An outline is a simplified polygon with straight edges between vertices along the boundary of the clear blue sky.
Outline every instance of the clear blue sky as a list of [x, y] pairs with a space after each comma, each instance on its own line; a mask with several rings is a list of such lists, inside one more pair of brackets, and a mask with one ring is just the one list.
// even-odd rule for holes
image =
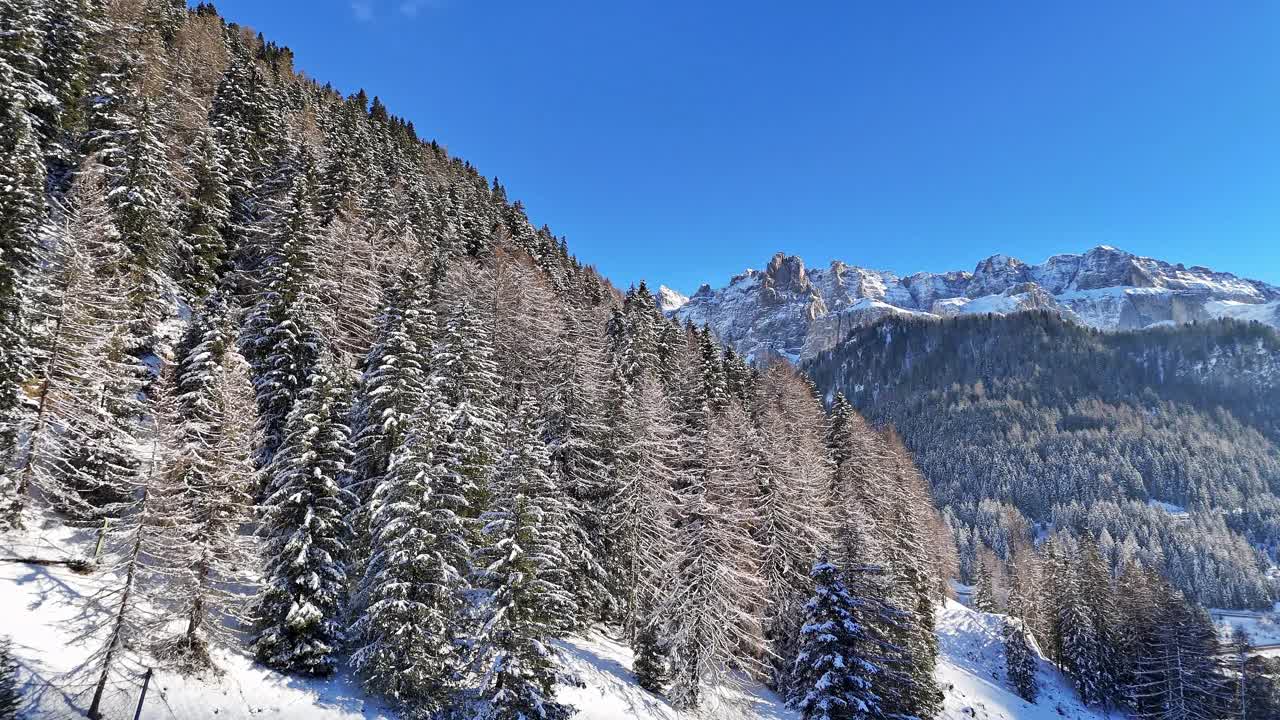
[[902, 272], [964, 268], [997, 251], [1034, 261], [1103, 244], [1189, 264], [1201, 264], [1280, 284], [1280, 3], [1274, 2], [981, 2], [757, 2], [753, 0], [524, 0], [218, 0], [220, 12], [294, 49], [299, 70], [348, 92], [363, 87], [417, 127], [507, 186], [512, 197], [524, 200], [533, 219], [568, 237], [571, 250], [623, 286], [641, 278], [689, 291], [704, 281], [719, 283], [781, 249], [823, 266], [832, 258]]

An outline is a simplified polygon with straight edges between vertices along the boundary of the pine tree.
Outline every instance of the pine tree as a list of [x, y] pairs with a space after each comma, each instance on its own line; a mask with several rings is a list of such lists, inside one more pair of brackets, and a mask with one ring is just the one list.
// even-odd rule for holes
[[367, 514], [370, 526], [369, 559], [354, 600], [358, 612], [352, 628], [355, 643], [351, 662], [369, 689], [391, 697], [413, 712], [432, 713], [448, 707], [464, 668], [460, 653], [467, 628], [463, 617], [467, 562], [471, 549], [461, 513], [466, 507], [455, 468], [441, 463], [447, 457], [438, 453], [445, 439], [447, 406], [433, 386], [426, 387], [403, 442], [396, 445], [387, 469], [379, 476], [368, 501]]
[[549, 458], [538, 427], [538, 410], [530, 400], [522, 398], [511, 418], [504, 440], [507, 449], [497, 467], [491, 508], [482, 515], [486, 545], [479, 553], [486, 565], [478, 572], [477, 584], [487, 592], [480, 610], [479, 634], [476, 644], [477, 659], [484, 667], [480, 694], [490, 705], [488, 716], [495, 720], [554, 719], [570, 717], [572, 708], [555, 701], [556, 653], [546, 639], [572, 626], [576, 609], [574, 599], [567, 590], [567, 561], [561, 550], [567, 517], [563, 498], [547, 473]]
[[486, 496], [499, 452], [497, 440], [503, 428], [502, 415], [498, 404], [499, 384], [489, 331], [481, 325], [477, 311], [465, 299], [453, 308], [446, 318], [432, 357], [432, 368], [450, 411], [446, 421], [449, 431], [443, 453], [450, 456], [462, 480], [464, 492], [469, 504], [468, 516], [474, 519], [487, 504]]
[[[0, 57], [0, 468], [8, 468], [13, 459], [19, 421], [20, 396], [19, 387], [27, 372], [28, 318], [24, 312], [30, 275], [36, 266], [39, 222], [43, 214], [44, 170], [28, 112], [28, 100], [16, 82], [14, 69]], [[23, 500], [17, 481], [0, 473], [0, 527], [16, 523]]]
[[347, 517], [354, 503], [349, 493], [339, 485], [349, 459], [347, 430], [338, 414], [339, 390], [328, 367], [319, 366], [285, 422], [283, 442], [269, 469], [270, 483], [264, 505], [263, 531], [266, 537], [263, 552], [267, 559], [265, 587], [256, 609], [260, 631], [254, 646], [259, 660], [273, 669], [309, 675], [328, 675], [334, 670], [344, 635], [339, 616], [347, 583], [345, 564], [350, 528]]
[[230, 215], [230, 199], [223, 151], [213, 134], [205, 131], [197, 140], [189, 170], [194, 185], [182, 209], [183, 233], [181, 247], [183, 274], [187, 291], [192, 297], [203, 298], [216, 289], [230, 259], [230, 255], [226, 235], [229, 231]]
[[1035, 703], [1039, 692], [1037, 677], [1037, 662], [1036, 653], [1028, 642], [1025, 628], [1021, 620], [1009, 618], [1003, 622], [1003, 634], [1005, 654], [1005, 672], [1007, 680], [1018, 696], [1031, 703]]
[[851, 593], [842, 580], [842, 572], [830, 562], [823, 559], [814, 565], [811, 574], [815, 594], [805, 603], [799, 650], [791, 674], [795, 681], [796, 694], [792, 704], [806, 720], [838, 720], [882, 717], [880, 698], [875, 692], [875, 677], [881, 670], [877, 663], [878, 644], [864, 616], [865, 603]]
[[317, 222], [312, 211], [313, 191], [308, 155], [304, 152], [301, 170], [295, 175], [288, 195], [278, 216], [272, 220], [271, 229], [276, 247], [267, 271], [264, 291], [247, 324], [244, 341], [246, 354], [254, 369], [254, 382], [258, 405], [262, 447], [259, 456], [259, 467], [268, 467], [284, 440], [286, 420], [295, 401], [314, 372], [324, 344], [316, 330], [321, 307], [314, 293], [315, 261], [311, 251], [316, 241]]
[[0, 720], [15, 720], [21, 705], [21, 694], [18, 687], [18, 665], [13, 657], [11, 640], [7, 637], [0, 637]]

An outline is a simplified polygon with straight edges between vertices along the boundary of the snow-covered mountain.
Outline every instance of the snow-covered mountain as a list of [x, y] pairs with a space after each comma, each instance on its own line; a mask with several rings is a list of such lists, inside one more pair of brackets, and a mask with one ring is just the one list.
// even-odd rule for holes
[[1130, 329], [1223, 317], [1258, 321], [1280, 328], [1280, 287], [1197, 266], [1188, 267], [1128, 253], [1106, 245], [1081, 254], [1056, 255], [1035, 266], [1005, 255], [995, 255], [980, 262], [972, 272], [918, 273], [903, 277], [888, 271], [872, 270], [835, 261], [826, 269], [806, 269], [802, 258], [777, 253], [763, 270], [748, 269], [717, 290], [705, 284], [684, 303], [669, 302], [661, 295], [664, 310], [682, 320], [708, 325], [724, 340], [754, 359], [775, 353], [793, 359], [812, 356], [839, 341], [851, 327], [870, 323], [888, 314], [922, 314], [936, 316], [990, 313], [1002, 314], [1031, 309], [1050, 309], [1078, 322], [1104, 330]]
[[656, 294], [655, 299], [660, 310], [664, 313], [669, 314], [674, 312], [688, 303], [689, 297], [662, 284]]

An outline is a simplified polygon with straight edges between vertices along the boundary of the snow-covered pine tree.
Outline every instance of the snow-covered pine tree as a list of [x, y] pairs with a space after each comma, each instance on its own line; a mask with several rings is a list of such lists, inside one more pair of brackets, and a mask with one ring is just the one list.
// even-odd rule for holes
[[456, 468], [443, 464], [449, 457], [440, 453], [448, 428], [445, 422], [448, 409], [434, 384], [423, 387], [418, 407], [407, 426], [407, 437], [394, 447], [388, 468], [379, 475], [367, 504], [370, 537], [367, 548], [370, 556], [353, 600], [358, 612], [352, 630], [354, 644], [352, 663], [368, 689], [395, 699], [412, 713], [430, 714], [449, 707], [464, 669], [462, 654], [467, 629], [464, 594], [470, 549], [462, 514], [466, 507]]
[[332, 371], [323, 360], [316, 368], [285, 422], [283, 442], [269, 469], [270, 480], [264, 505], [263, 530], [266, 562], [264, 590], [257, 603], [256, 616], [260, 630], [254, 646], [258, 659], [272, 669], [309, 675], [327, 675], [336, 668], [337, 655], [345, 636], [340, 617], [347, 585], [346, 566], [347, 545], [351, 532], [349, 516], [355, 500], [339, 483], [349, 461], [348, 430], [338, 413], [340, 389]]
[[482, 668], [481, 695], [489, 704], [488, 717], [498, 720], [555, 720], [571, 716], [573, 709], [554, 700], [554, 685], [557, 678], [556, 653], [548, 639], [573, 626], [577, 610], [574, 599], [568, 590], [568, 562], [562, 551], [568, 517], [563, 496], [548, 476], [549, 455], [540, 433], [537, 404], [522, 396], [511, 416], [504, 437], [505, 450], [495, 473], [490, 509], [482, 515], [486, 545], [478, 552], [483, 567], [477, 571], [476, 584], [487, 592], [479, 608], [478, 634], [473, 649], [478, 666]]
[[157, 559], [165, 578], [163, 603], [171, 616], [184, 622], [181, 634], [163, 641], [161, 651], [184, 670], [199, 670], [211, 665], [208, 648], [211, 639], [229, 639], [229, 621], [243, 621], [246, 598], [239, 588], [252, 582], [252, 569], [257, 558], [243, 530], [253, 518], [254, 498], [258, 485], [252, 459], [256, 410], [247, 363], [235, 349], [235, 336], [224, 300], [214, 293], [193, 316], [179, 347], [174, 377], [174, 399], [171, 405], [172, 448], [164, 473], [173, 476], [181, 489], [174, 497], [161, 500], [175, 505], [173, 520], [159, 532], [165, 546]]
[[1005, 673], [1009, 684], [1020, 697], [1029, 702], [1035, 703], [1039, 692], [1037, 677], [1037, 662], [1035, 652], [1028, 641], [1023, 621], [1015, 618], [1006, 618], [1002, 627], [1005, 655]]
[[230, 258], [226, 235], [229, 231], [230, 215], [230, 198], [223, 150], [212, 132], [203, 132], [197, 139], [188, 169], [191, 178], [192, 186], [181, 210], [183, 231], [179, 247], [183, 279], [187, 293], [194, 298], [203, 298], [215, 290]]
[[678, 707], [691, 710], [699, 705], [702, 685], [733, 684], [738, 670], [763, 671], [760, 660], [766, 654], [763, 633], [754, 611], [764, 605], [765, 586], [757, 571], [761, 548], [751, 534], [753, 478], [747, 451], [753, 432], [743, 409], [733, 404], [712, 419], [706, 435], [705, 455], [692, 473], [686, 468], [677, 488], [675, 548], [665, 576], [659, 613], [667, 624], [672, 657], [673, 683], [667, 694]]
[[380, 313], [377, 319], [375, 340], [364, 359], [362, 375], [356, 387], [352, 413], [352, 435], [353, 457], [348, 489], [356, 496], [362, 508], [356, 529], [356, 545], [362, 548], [367, 541], [367, 502], [387, 471], [393, 454], [399, 451], [410, 431], [411, 419], [421, 401], [428, 382], [428, 370], [424, 362], [429, 359], [436, 318], [429, 301], [431, 293], [422, 275], [413, 267], [405, 267], [395, 281], [385, 289]]
[[864, 616], [867, 606], [865, 601], [855, 596], [844, 583], [841, 570], [824, 558], [815, 563], [811, 572], [813, 594], [804, 605], [798, 652], [794, 659], [791, 674], [794, 691], [792, 704], [806, 720], [857, 720], [883, 717], [880, 697], [875, 693], [876, 675], [882, 671], [878, 663], [880, 645]]
[[16, 524], [22, 503], [16, 478], [6, 472], [14, 458], [20, 410], [20, 386], [27, 373], [28, 342], [27, 315], [24, 311], [31, 274], [36, 267], [39, 223], [43, 215], [44, 168], [28, 112], [29, 101], [16, 81], [14, 69], [0, 56], [0, 527]]
[[312, 251], [317, 241], [317, 221], [312, 210], [314, 188], [313, 163], [305, 150], [300, 153], [299, 169], [294, 176], [287, 196], [269, 228], [274, 248], [266, 274], [264, 290], [248, 321], [243, 342], [254, 371], [254, 382], [258, 405], [262, 447], [259, 456], [259, 467], [269, 467], [285, 438], [285, 424], [296, 399], [309, 382], [323, 349], [323, 341], [316, 331], [321, 306], [314, 293], [315, 261]]
[[498, 439], [503, 430], [502, 414], [499, 402], [499, 381], [488, 329], [482, 325], [478, 311], [465, 299], [450, 310], [439, 333], [431, 361], [433, 374], [450, 409], [447, 419], [448, 435], [442, 454], [448, 455], [461, 478], [464, 492], [469, 504], [468, 517], [475, 518], [488, 504], [486, 499], [499, 450]]

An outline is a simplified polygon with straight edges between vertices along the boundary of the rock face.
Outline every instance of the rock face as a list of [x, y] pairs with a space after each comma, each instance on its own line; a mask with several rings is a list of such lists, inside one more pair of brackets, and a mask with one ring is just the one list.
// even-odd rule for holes
[[670, 314], [681, 308], [689, 301], [688, 297], [663, 285], [659, 289], [655, 296], [656, 302], [660, 311], [666, 314]]
[[1258, 321], [1280, 328], [1280, 288], [1197, 266], [1189, 267], [1134, 255], [1108, 246], [1100, 246], [1081, 254], [1057, 255], [1036, 266], [1003, 254], [980, 261], [972, 272], [920, 273], [902, 277], [890, 272], [867, 269], [835, 261], [827, 269], [807, 269], [800, 258], [779, 253], [762, 270], [747, 270], [718, 290], [704, 284], [691, 298], [659, 292], [659, 302], [664, 311], [682, 320], [708, 325], [726, 342], [754, 360], [777, 354], [794, 360], [812, 356], [836, 344], [851, 328], [871, 323], [889, 314], [925, 314], [937, 316], [986, 313], [1004, 314], [1026, 310], [1050, 310], [1088, 326], [1106, 330], [1132, 329], [1224, 317]]

